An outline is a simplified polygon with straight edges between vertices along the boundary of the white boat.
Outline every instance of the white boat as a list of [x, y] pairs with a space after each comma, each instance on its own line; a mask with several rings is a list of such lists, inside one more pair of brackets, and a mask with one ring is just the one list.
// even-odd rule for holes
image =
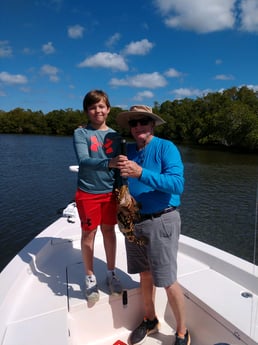
[[[142, 301], [139, 286], [139, 276], [127, 274], [124, 235], [117, 229], [117, 271], [123, 285], [124, 291], [122, 296], [110, 296], [105, 282], [106, 274], [106, 262], [100, 230], [96, 235], [94, 262], [100, 290], [100, 299], [95, 305], [88, 305], [83, 292], [84, 272], [80, 248], [80, 224], [75, 203], [70, 203], [61, 217], [37, 236], [22, 250], [13, 259], [0, 274], [0, 345], [112, 345], [127, 344], [130, 333], [142, 320], [143, 316]], [[184, 291], [186, 305], [187, 325], [190, 331], [193, 345], [258, 345], [258, 267], [237, 257], [181, 234], [178, 258], [178, 279]], [[145, 345], [153, 344], [172, 345], [174, 340], [175, 320], [168, 305], [164, 289], [157, 288], [156, 303], [157, 314], [162, 325], [159, 333], [148, 336]]]

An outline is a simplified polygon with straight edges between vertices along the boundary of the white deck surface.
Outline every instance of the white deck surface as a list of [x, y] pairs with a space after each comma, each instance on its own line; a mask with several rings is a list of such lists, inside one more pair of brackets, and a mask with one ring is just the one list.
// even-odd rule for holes
[[[83, 294], [84, 271], [80, 251], [80, 228], [78, 219], [75, 223], [70, 223], [63, 217], [43, 232], [19, 253], [0, 275], [0, 345], [7, 345], [93, 345], [97, 344], [112, 345], [119, 339], [126, 343], [131, 330], [142, 320], [143, 314], [138, 275], [128, 275], [126, 269], [126, 259], [123, 235], [117, 230], [118, 247], [117, 252], [117, 272], [128, 295], [128, 304], [124, 307], [121, 297], [110, 296], [105, 282], [106, 262], [100, 231], [97, 236], [95, 247], [95, 268], [100, 291], [100, 300], [94, 305], [88, 305]], [[181, 236], [179, 257], [178, 278], [186, 297], [187, 321], [192, 337], [192, 345], [212, 345], [220, 343], [227, 343], [231, 345], [258, 345], [258, 311], [257, 306], [258, 276], [257, 267], [194, 240]], [[153, 344], [172, 345], [175, 323], [163, 289], [157, 289], [156, 306], [161, 325], [160, 332], [147, 338], [145, 344]], [[251, 292], [254, 297], [246, 298], [241, 296], [241, 292]], [[228, 278], [223, 273], [227, 274]]]

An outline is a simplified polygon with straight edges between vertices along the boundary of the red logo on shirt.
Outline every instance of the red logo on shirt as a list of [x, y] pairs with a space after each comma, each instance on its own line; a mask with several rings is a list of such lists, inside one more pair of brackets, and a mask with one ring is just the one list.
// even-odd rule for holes
[[106, 142], [102, 145], [102, 143], [98, 142], [98, 140], [96, 136], [93, 136], [89, 139], [91, 139], [91, 145], [90, 147], [91, 151], [96, 152], [98, 152], [98, 149], [102, 146], [106, 154], [111, 154], [113, 151], [113, 146], [112, 148], [113, 141], [111, 139], [107, 138]]
[[113, 150], [112, 146], [113, 142], [112, 140], [108, 138], [103, 146], [105, 150], [106, 153], [109, 154], [113, 152]]
[[91, 139], [91, 145], [90, 147], [91, 151], [96, 152], [98, 151], [98, 148], [102, 146], [102, 144], [98, 142], [98, 140], [96, 136], [92, 136]]

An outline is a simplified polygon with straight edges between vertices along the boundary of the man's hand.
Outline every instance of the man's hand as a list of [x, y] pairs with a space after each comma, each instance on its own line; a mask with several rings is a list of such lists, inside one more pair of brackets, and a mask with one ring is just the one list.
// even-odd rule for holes
[[115, 157], [110, 160], [109, 167], [112, 168], [118, 168], [120, 171], [121, 176], [126, 178], [127, 177], [138, 178], [141, 176], [142, 172], [142, 167], [135, 162], [130, 160], [128, 160], [127, 156], [122, 155], [118, 155], [120, 156]]
[[122, 177], [127, 177], [138, 178], [141, 176], [142, 172], [142, 167], [137, 164], [136, 162], [129, 160], [128, 160], [124, 162], [123, 163], [120, 168], [120, 172]]

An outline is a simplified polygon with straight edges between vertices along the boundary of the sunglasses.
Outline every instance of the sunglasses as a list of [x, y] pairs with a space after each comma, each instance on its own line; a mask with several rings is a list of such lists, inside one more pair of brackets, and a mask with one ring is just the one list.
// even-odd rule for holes
[[133, 119], [128, 121], [129, 126], [132, 128], [136, 127], [138, 123], [142, 126], [145, 126], [149, 124], [152, 120], [153, 119], [147, 118], [143, 118], [141, 119]]

